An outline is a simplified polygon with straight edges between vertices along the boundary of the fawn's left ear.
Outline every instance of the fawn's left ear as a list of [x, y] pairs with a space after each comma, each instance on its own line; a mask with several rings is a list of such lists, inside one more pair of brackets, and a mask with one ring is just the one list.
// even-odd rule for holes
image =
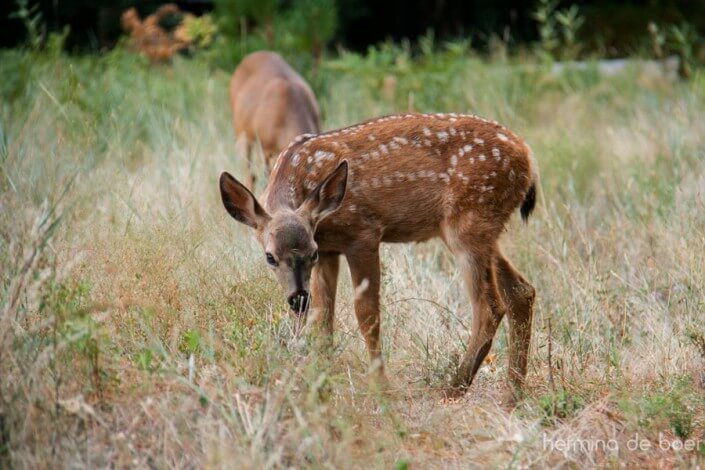
[[343, 160], [334, 171], [325, 178], [308, 196], [297, 211], [300, 213], [307, 213], [313, 222], [314, 227], [321, 220], [336, 211], [340, 206], [345, 195], [347, 182], [348, 170], [348, 164], [346, 160]]
[[220, 191], [222, 200], [225, 207], [229, 214], [238, 221], [255, 229], [260, 228], [270, 220], [270, 217], [258, 202], [254, 195], [242, 184], [227, 172], [223, 172], [220, 177]]

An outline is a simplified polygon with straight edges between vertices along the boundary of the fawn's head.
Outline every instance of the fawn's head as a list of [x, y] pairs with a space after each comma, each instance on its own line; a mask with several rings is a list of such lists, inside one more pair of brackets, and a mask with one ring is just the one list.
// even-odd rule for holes
[[310, 303], [309, 286], [312, 267], [318, 262], [318, 247], [314, 239], [317, 224], [323, 219], [337, 210], [341, 204], [346, 190], [348, 167], [347, 162], [343, 160], [306, 198], [297, 208], [279, 207], [268, 213], [259, 203], [251, 191], [226, 172], [222, 173], [220, 179], [220, 190], [223, 203], [229, 214], [238, 221], [254, 229], [258, 241], [264, 250], [264, 258], [287, 295], [288, 303], [292, 311], [299, 315], [306, 312]]

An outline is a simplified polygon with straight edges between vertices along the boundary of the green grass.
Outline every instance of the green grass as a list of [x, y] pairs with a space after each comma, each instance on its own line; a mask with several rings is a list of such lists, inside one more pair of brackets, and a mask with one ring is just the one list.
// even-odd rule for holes
[[[540, 206], [526, 227], [514, 220], [502, 242], [506, 252], [538, 290], [526, 397], [513, 409], [502, 400], [506, 378], [507, 334], [502, 326], [488, 360], [467, 395], [458, 402], [444, 400], [442, 392], [465, 344], [471, 312], [458, 268], [440, 243], [384, 247], [383, 324], [384, 352], [395, 391], [390, 399], [376, 395], [366, 379], [367, 354], [353, 317], [350, 281], [345, 269], [340, 283], [334, 352], [322, 356], [305, 337], [296, 337], [285, 304], [249, 232], [229, 219], [218, 197], [217, 178], [222, 169], [241, 174], [226, 97], [229, 75], [197, 60], [177, 59], [172, 65], [152, 66], [119, 50], [100, 57], [47, 57], [12, 51], [0, 52], [0, 335], [0, 466], [25, 467], [72, 466], [241, 467], [383, 467], [615, 465], [617, 461], [687, 466], [703, 462], [702, 450], [660, 450], [658, 438], [703, 440], [705, 424], [702, 312], [705, 307], [705, 166], [705, 76], [697, 73], [691, 82], [672, 81], [634, 68], [608, 79], [591, 69], [555, 76], [538, 63], [487, 63], [456, 49], [413, 60], [389, 46], [365, 56], [347, 56], [325, 63], [315, 82], [326, 130], [397, 110], [472, 112], [502, 122], [527, 140], [538, 157], [542, 186]], [[566, 452], [546, 447], [545, 440], [613, 439], [621, 444], [616, 455], [577, 448]], [[647, 451], [629, 451], [626, 443], [637, 434], [655, 444]]]

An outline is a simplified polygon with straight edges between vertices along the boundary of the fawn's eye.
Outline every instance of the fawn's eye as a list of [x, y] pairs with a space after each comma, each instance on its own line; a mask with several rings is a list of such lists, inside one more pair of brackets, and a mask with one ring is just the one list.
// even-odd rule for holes
[[311, 257], [311, 261], [314, 263], [318, 262], [319, 258], [319, 254], [318, 250], [316, 250]]
[[271, 253], [266, 253], [266, 258], [267, 262], [270, 266], [275, 267], [279, 264], [278, 263], [275, 259]]

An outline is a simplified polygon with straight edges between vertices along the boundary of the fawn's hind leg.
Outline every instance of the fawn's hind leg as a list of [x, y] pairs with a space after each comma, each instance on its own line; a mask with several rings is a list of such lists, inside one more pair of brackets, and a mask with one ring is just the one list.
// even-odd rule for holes
[[517, 392], [522, 388], [527, 371], [528, 354], [530, 345], [533, 310], [533, 304], [535, 297], [535, 291], [533, 287], [512, 265], [498, 249], [495, 259], [497, 279], [507, 306], [507, 314], [509, 322], [509, 367], [508, 374], [510, 383]]
[[452, 383], [454, 389], [461, 391], [470, 386], [477, 371], [490, 350], [494, 336], [505, 311], [504, 304], [498, 290], [495, 271], [494, 254], [497, 250], [495, 242], [489, 245], [475, 242], [470, 238], [463, 240], [460, 245], [454, 243], [450, 245], [461, 261], [461, 267], [467, 288], [471, 299], [473, 312], [471, 337], [465, 354]]

